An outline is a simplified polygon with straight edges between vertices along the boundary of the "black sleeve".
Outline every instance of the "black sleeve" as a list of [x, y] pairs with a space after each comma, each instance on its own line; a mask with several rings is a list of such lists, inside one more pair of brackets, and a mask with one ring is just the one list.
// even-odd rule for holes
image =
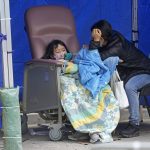
[[102, 47], [100, 47], [98, 42], [94, 42], [93, 40], [90, 41], [89, 50], [98, 49], [99, 52], [101, 56], [102, 60], [104, 60], [109, 57], [116, 56], [120, 57], [121, 59], [121, 54], [123, 47], [123, 42], [120, 38], [115, 36], [116, 37], [114, 37], [108, 42], [106, 46]]
[[121, 53], [123, 48], [123, 44], [122, 43], [119, 39], [114, 39], [116, 40], [111, 41], [108, 45], [102, 48], [100, 48], [98, 49], [100, 53], [102, 60], [104, 60], [109, 57], [116, 56], [120, 57], [121, 59]]
[[91, 39], [89, 46], [89, 50], [99, 49], [100, 47], [100, 43], [99, 42], [95, 42], [92, 40]]

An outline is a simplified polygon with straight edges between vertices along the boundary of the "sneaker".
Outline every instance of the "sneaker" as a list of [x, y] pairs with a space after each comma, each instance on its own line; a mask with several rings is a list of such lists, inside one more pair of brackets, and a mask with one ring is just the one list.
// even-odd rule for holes
[[95, 133], [91, 134], [90, 135], [90, 143], [95, 143], [99, 141], [100, 141], [100, 137], [99, 134]]
[[84, 133], [78, 132], [77, 131], [73, 134], [68, 136], [68, 139], [75, 141], [82, 140], [88, 140], [89, 138], [89, 134], [88, 133]]
[[127, 127], [119, 133], [120, 136], [124, 138], [128, 138], [135, 137], [139, 136], [140, 133], [139, 132], [140, 128], [139, 130], [139, 125], [130, 124], [130, 122]]

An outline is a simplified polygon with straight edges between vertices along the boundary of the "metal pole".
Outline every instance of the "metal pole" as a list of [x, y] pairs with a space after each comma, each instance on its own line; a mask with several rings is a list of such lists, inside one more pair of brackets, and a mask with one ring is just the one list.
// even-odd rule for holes
[[12, 49], [11, 32], [10, 20], [10, 15], [9, 0], [0, 0], [0, 32], [5, 35], [7, 36], [7, 40], [3, 41], [2, 44], [2, 57], [3, 73], [3, 86], [6, 88], [14, 87], [13, 74], [12, 56]]
[[132, 0], [132, 40], [135, 46], [138, 47], [138, 32], [139, 34], [138, 27], [138, 0]]
[[[2, 44], [2, 63], [3, 67], [2, 65], [3, 73], [3, 85], [4, 87], [8, 87], [9, 83], [7, 82], [9, 82], [8, 77], [8, 66], [7, 57], [7, 53], [6, 49], [7, 49], [6, 43], [7, 45], [6, 41], [3, 41]], [[5, 36], [6, 35], [5, 20], [5, 13], [4, 6], [5, 8], [4, 3], [4, 1], [2, 0], [0, 0], [0, 17], [1, 21], [0, 19], [1, 25], [1, 34], [2, 32]]]

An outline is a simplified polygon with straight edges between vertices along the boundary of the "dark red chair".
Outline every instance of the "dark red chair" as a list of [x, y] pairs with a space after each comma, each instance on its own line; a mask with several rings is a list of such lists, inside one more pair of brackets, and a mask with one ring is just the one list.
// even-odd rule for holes
[[60, 129], [62, 126], [62, 114], [60, 100], [60, 90], [59, 77], [61, 70], [61, 65], [57, 61], [51, 60], [44, 60], [40, 59], [43, 55], [49, 42], [54, 39], [58, 39], [63, 41], [67, 45], [68, 49], [72, 52], [79, 50], [79, 44], [77, 39], [75, 25], [73, 15], [69, 9], [61, 6], [37, 6], [39, 7], [34, 7], [27, 10], [25, 14], [25, 27], [28, 37], [31, 49], [31, 52], [33, 60], [27, 62], [25, 66], [24, 77], [23, 103], [23, 109], [25, 113], [39, 112], [42, 117], [46, 117], [43, 119], [54, 119], [50, 113], [51, 110], [57, 110], [58, 116], [58, 123], [54, 126], [50, 127], [49, 135], [51, 140], [57, 140], [61, 139], [61, 133]]

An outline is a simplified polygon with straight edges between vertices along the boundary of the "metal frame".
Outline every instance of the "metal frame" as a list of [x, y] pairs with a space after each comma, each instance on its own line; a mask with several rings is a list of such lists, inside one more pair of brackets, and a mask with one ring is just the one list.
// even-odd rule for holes
[[138, 47], [138, 33], [139, 35], [138, 26], [138, 0], [132, 0], [132, 40], [135, 46]]
[[10, 19], [11, 21], [10, 15], [9, 0], [0, 0], [0, 32], [5, 35], [7, 35], [7, 40], [3, 41], [2, 44], [2, 57], [3, 73], [3, 87], [7, 88], [11, 88], [14, 87], [13, 72], [12, 54], [12, 47], [11, 34], [11, 30]]

